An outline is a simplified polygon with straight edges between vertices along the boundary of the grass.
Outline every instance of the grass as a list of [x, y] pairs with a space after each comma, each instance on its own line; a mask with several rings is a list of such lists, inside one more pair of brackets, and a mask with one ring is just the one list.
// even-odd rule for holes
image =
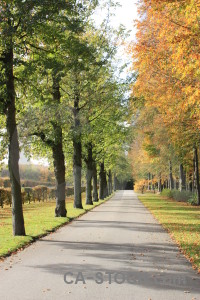
[[[72, 220], [104, 202], [110, 198], [98, 202], [94, 202], [94, 205], [83, 205], [83, 209], [73, 209], [73, 198], [66, 198], [67, 218], [58, 218], [54, 217], [55, 205], [55, 201], [26, 204], [25, 203], [23, 207], [24, 211], [24, 216], [26, 232], [26, 236], [22, 237], [20, 236], [14, 237], [12, 233], [12, 225], [11, 208], [7, 206], [0, 208], [0, 258], [4, 257], [10, 254], [32, 242], [36, 239], [49, 233]], [[85, 196], [82, 197], [85, 198]]]
[[197, 269], [200, 274], [200, 207], [195, 207], [183, 202], [176, 202], [172, 200], [162, 198], [161, 196], [152, 194], [145, 194], [143, 195], [137, 195], [141, 201], [151, 212], [154, 216], [170, 234], [173, 239], [177, 244], [186, 257], [192, 264], [194, 269]]

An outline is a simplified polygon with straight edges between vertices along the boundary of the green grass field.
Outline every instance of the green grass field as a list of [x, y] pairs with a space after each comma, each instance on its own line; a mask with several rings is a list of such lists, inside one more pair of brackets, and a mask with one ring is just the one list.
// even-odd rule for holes
[[151, 212], [154, 216], [163, 226], [170, 234], [171, 236], [178, 245], [184, 254], [190, 261], [195, 269], [198, 269], [198, 272], [200, 272], [200, 207], [196, 207], [182, 202], [176, 202], [172, 200], [162, 198], [161, 196], [152, 194], [145, 194], [143, 195], [139, 194], [138, 196], [141, 201]]
[[[93, 205], [83, 205], [84, 209], [73, 209], [73, 198], [67, 198], [66, 202], [67, 212], [67, 218], [54, 218], [55, 203], [54, 201], [50, 202], [40, 202], [28, 204], [24, 204], [23, 208], [24, 210], [24, 215], [26, 232], [26, 236], [22, 237], [14, 237], [12, 233], [12, 227], [11, 208], [7, 206], [0, 208], [0, 258], [23, 247], [34, 240], [34, 239], [46, 234], [54, 230], [62, 225], [67, 223], [71, 220], [77, 217], [96, 206], [106, 201], [107, 199], [98, 202]], [[83, 194], [83, 204], [85, 200], [85, 196]]]

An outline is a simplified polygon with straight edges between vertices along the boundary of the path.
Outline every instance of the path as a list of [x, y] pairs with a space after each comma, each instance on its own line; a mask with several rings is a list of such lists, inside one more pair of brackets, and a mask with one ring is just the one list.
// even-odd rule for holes
[[[120, 191], [111, 200], [50, 235], [42, 239], [16, 255], [8, 258], [0, 265], [0, 300], [37, 300], [44, 299], [61, 300], [65, 299], [74, 300], [119, 300], [173, 300], [200, 299], [200, 277], [191, 267], [190, 263], [179, 253], [178, 248], [174, 245], [169, 236], [155, 220], [137, 198], [133, 191]], [[65, 283], [73, 280], [71, 284]]]

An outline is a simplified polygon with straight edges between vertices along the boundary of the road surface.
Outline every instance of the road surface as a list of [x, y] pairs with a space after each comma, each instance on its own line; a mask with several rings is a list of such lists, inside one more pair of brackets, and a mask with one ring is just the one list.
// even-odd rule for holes
[[92, 300], [96, 299], [103, 300], [166, 300], [185, 300], [200, 299], [200, 277], [192, 268], [190, 264], [180, 253], [177, 247], [167, 234], [137, 198], [136, 194], [132, 191], [120, 191], [108, 202], [100, 206], [66, 226], [38, 241], [19, 253], [8, 258], [0, 264], [0, 300], [19, 300], [61, 299], [77, 300]]

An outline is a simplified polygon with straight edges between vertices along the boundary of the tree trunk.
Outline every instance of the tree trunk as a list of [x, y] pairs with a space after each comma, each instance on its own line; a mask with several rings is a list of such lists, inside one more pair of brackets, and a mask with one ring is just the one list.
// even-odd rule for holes
[[86, 182], [86, 205], [93, 205], [92, 196], [92, 170], [87, 167]]
[[109, 170], [108, 177], [108, 195], [111, 195], [112, 193], [112, 175], [111, 170]]
[[176, 177], [175, 180], [174, 186], [175, 190], [179, 190], [179, 178]]
[[110, 182], [111, 194], [113, 193], [113, 181], [112, 172], [111, 175], [111, 181]]
[[114, 191], [119, 190], [121, 190], [121, 184], [118, 179], [116, 175], [114, 175]]
[[82, 204], [81, 189], [81, 178], [82, 160], [82, 151], [81, 142], [80, 142], [75, 139], [73, 142], [74, 153], [73, 158], [73, 167], [74, 185], [74, 208], [83, 208]]
[[174, 182], [172, 172], [172, 163], [170, 160], [169, 165], [169, 188], [170, 190], [174, 189]]
[[114, 191], [118, 190], [117, 189], [117, 178], [115, 173], [114, 175]]
[[199, 167], [198, 156], [198, 152], [197, 147], [194, 148], [194, 152], [195, 168], [195, 175], [196, 181], [197, 197], [197, 204], [200, 205], [200, 190], [199, 175]]
[[104, 169], [104, 162], [100, 164], [100, 168], [99, 179], [100, 180], [99, 185], [100, 185], [99, 190], [99, 197], [101, 200], [105, 199], [108, 195], [108, 189], [107, 185], [106, 172]]
[[158, 187], [158, 192], [162, 192], [162, 184], [161, 173], [159, 174]]
[[165, 180], [163, 186], [165, 190], [167, 187], [167, 181]]
[[[54, 134], [54, 142], [52, 145], [53, 158], [54, 166], [54, 170], [56, 182], [56, 201], [55, 216], [58, 217], [66, 217], [67, 211], [66, 212], [65, 196], [66, 198], [65, 189], [65, 159], [63, 151], [62, 129], [60, 125], [58, 125], [56, 121], [54, 124], [53, 122]], [[53, 99], [56, 105], [60, 103], [61, 94], [60, 96], [60, 90], [59, 81], [56, 76], [53, 76]]]
[[179, 182], [179, 189], [180, 191], [185, 190], [186, 190], [186, 175], [184, 171], [183, 165], [181, 163], [179, 167], [180, 176], [179, 179], [180, 177]]
[[150, 190], [153, 190], [153, 180], [154, 176], [155, 175], [151, 174], [151, 179]]
[[189, 191], [193, 192], [193, 177], [191, 171], [189, 174], [189, 182], [188, 187]]
[[150, 181], [151, 175], [152, 174], [148, 173], [148, 191], [150, 191]]
[[188, 173], [189, 172], [185, 171], [185, 185], [186, 191], [189, 191], [189, 178]]
[[93, 159], [93, 200], [94, 202], [98, 202], [99, 201], [98, 194], [97, 179], [97, 170], [96, 163]]
[[17, 128], [16, 119], [15, 96], [14, 78], [13, 69], [13, 47], [11, 41], [10, 46], [5, 55], [5, 60], [4, 58], [5, 66], [6, 88], [7, 92], [6, 115], [7, 118], [6, 123], [7, 130], [9, 142], [8, 148], [9, 150], [9, 157], [8, 164], [9, 168], [11, 185], [12, 201], [12, 216], [13, 236], [24, 236], [25, 234], [24, 219], [23, 215], [22, 200], [21, 187], [19, 171], [19, 145]]
[[192, 191], [195, 192], [197, 188], [196, 185], [196, 169], [195, 154], [195, 147], [193, 150], [193, 174], [192, 187]]
[[66, 217], [67, 211], [66, 212], [65, 195], [65, 185], [66, 187], [65, 180], [65, 161], [63, 152], [62, 141], [62, 130], [63, 129], [59, 128], [56, 130], [57, 134], [59, 130], [60, 131], [60, 135], [59, 136], [60, 142], [55, 145], [52, 150], [53, 150], [54, 170], [56, 181], [56, 201], [55, 216], [58, 217]]
[[87, 152], [88, 150], [87, 157], [85, 160], [87, 169], [86, 174], [86, 205], [93, 205], [92, 198], [92, 184], [93, 168], [93, 164], [92, 149], [92, 145], [90, 142], [87, 146]]
[[81, 127], [79, 113], [79, 108], [80, 94], [78, 89], [79, 87], [79, 82], [77, 78], [76, 79], [76, 87], [74, 97], [74, 105], [73, 114], [74, 118], [73, 137], [73, 167], [74, 187], [74, 208], [78, 208], [82, 209], [83, 208], [82, 204], [81, 187], [81, 182], [82, 162], [82, 152], [81, 131]]

